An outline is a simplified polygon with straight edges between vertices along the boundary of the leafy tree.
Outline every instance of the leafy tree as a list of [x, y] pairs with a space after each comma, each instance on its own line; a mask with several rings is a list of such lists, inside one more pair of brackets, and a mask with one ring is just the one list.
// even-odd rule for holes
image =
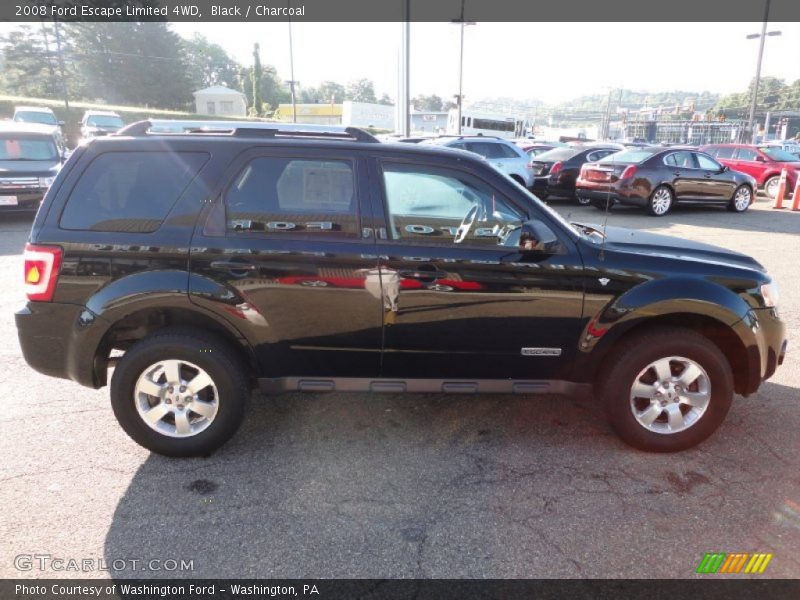
[[383, 93], [381, 97], [378, 101], [379, 104], [386, 105], [394, 105], [394, 101], [387, 93]]
[[56, 62], [56, 51], [52, 27], [46, 26], [39, 27], [25, 24], [0, 37], [2, 52], [3, 67], [0, 71], [0, 90], [7, 94], [49, 98], [60, 97], [63, 91]]
[[376, 103], [377, 100], [374, 88], [374, 83], [368, 79], [360, 79], [351, 82], [347, 85], [345, 99], [359, 102], [372, 103]]
[[253, 53], [254, 60], [252, 69], [250, 74], [252, 91], [252, 105], [250, 109], [251, 116], [261, 116], [263, 112], [263, 104], [261, 92], [261, 87], [263, 71], [260, 59], [260, 47], [258, 43], [255, 43]]
[[427, 111], [438, 112], [444, 110], [444, 102], [442, 98], [435, 94], [430, 96], [422, 95], [418, 96], [413, 99], [412, 102], [415, 108], [420, 111]]
[[161, 108], [184, 109], [189, 107], [192, 99], [192, 84], [181, 38], [165, 22], [98, 22], [94, 23], [73, 23], [65, 26], [66, 36], [72, 48], [70, 55], [84, 84], [80, 96], [92, 99], [102, 99], [114, 103], [153, 106]]
[[241, 66], [219, 45], [210, 41], [203, 35], [196, 33], [190, 38], [182, 40], [188, 71], [188, 75], [193, 87], [199, 89], [217, 85], [221, 85], [236, 89], [242, 90], [238, 77]]

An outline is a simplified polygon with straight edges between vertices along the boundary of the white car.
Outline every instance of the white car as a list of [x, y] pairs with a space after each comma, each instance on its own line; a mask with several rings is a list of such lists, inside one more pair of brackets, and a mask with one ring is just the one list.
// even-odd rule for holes
[[514, 143], [504, 139], [479, 135], [477, 136], [445, 136], [422, 142], [424, 144], [434, 144], [469, 151], [484, 157], [489, 163], [525, 187], [530, 188], [534, 181], [534, 175], [531, 160], [527, 153]]

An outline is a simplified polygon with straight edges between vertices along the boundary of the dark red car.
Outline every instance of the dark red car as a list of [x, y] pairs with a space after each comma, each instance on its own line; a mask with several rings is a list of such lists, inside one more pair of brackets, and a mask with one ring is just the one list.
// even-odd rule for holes
[[800, 158], [778, 147], [765, 145], [725, 144], [715, 144], [702, 147], [701, 150], [712, 156], [722, 164], [734, 170], [748, 174], [755, 178], [759, 187], [763, 189], [770, 198], [775, 198], [778, 188], [781, 171], [786, 168], [787, 174], [787, 194], [791, 194], [794, 189], [800, 169]]

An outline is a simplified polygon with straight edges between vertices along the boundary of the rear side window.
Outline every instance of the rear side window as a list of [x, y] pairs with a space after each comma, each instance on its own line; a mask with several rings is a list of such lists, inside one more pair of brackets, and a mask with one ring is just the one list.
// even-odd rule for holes
[[734, 155], [735, 148], [731, 147], [721, 147], [716, 150], [716, 152], [712, 155], [720, 159], [732, 159]]
[[354, 237], [359, 237], [355, 176], [353, 166], [349, 161], [266, 157], [252, 159], [237, 176], [225, 194], [228, 230], [259, 232], [284, 236], [292, 233]]
[[737, 154], [736, 159], [743, 161], [756, 161], [757, 153], [756, 151], [751, 149], [745, 148], [739, 148]]
[[208, 159], [208, 154], [199, 152], [108, 152], [96, 157], [84, 172], [70, 195], [60, 221], [62, 229], [145, 233], [157, 230], [166, 216], [188, 185]]
[[503, 152], [501, 145], [499, 144], [488, 142], [472, 142], [467, 144], [467, 148], [471, 151], [489, 159], [497, 159], [506, 158]]

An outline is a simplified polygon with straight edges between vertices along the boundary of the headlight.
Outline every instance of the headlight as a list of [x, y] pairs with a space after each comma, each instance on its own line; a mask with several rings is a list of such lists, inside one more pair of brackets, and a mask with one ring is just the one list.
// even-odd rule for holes
[[49, 188], [52, 184], [55, 178], [56, 177], [52, 176], [50, 177], [40, 177], [39, 180], [39, 185], [40, 187]]
[[763, 300], [766, 307], [777, 307], [779, 300], [779, 288], [776, 282], [772, 281], [772, 282], [761, 285], [760, 289]]

